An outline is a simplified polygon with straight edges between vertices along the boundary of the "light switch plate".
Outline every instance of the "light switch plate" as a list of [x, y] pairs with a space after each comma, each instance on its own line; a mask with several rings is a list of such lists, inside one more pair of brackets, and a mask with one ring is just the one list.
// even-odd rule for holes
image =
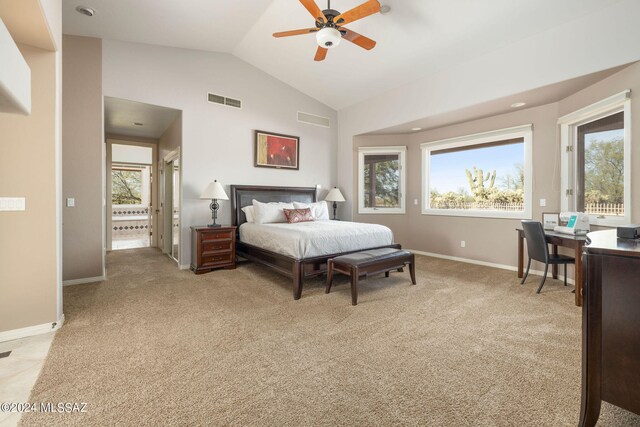
[[26, 201], [24, 197], [0, 197], [0, 211], [25, 211], [26, 205]]
[[69, 207], [74, 207], [75, 205], [75, 199], [73, 198], [67, 198], [66, 206]]
[[540, 205], [541, 207], [545, 207], [546, 205], [546, 199], [542, 198], [540, 200]]

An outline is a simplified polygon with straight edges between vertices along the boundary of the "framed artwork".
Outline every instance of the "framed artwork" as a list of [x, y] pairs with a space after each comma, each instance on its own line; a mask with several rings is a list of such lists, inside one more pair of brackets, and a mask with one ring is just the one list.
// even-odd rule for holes
[[543, 213], [542, 216], [542, 220], [543, 228], [546, 230], [553, 230], [556, 226], [560, 225], [560, 217], [559, 213]]
[[299, 170], [299, 137], [291, 136], [255, 130], [255, 167], [265, 167], [283, 169]]

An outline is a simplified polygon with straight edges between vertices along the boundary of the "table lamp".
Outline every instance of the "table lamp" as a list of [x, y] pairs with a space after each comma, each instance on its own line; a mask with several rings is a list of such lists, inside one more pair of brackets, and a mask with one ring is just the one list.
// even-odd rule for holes
[[333, 220], [337, 220], [336, 216], [337, 202], [342, 202], [346, 201], [344, 197], [340, 191], [337, 187], [333, 187], [335, 188], [331, 189], [325, 199], [325, 201], [328, 201], [333, 202]]
[[220, 227], [221, 225], [216, 223], [217, 216], [217, 212], [219, 208], [218, 200], [229, 200], [227, 195], [224, 190], [221, 184], [215, 180], [211, 182], [202, 193], [200, 197], [202, 199], [211, 199], [212, 201], [210, 205], [210, 208], [212, 212], [212, 216], [213, 224], [206, 225], [209, 227]]

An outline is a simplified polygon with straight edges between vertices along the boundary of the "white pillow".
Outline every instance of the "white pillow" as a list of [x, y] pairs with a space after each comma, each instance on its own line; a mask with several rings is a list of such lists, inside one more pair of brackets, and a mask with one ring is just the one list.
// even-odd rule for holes
[[254, 208], [251, 204], [251, 206], [247, 206], [241, 209], [245, 213], [246, 221], [250, 223], [255, 223]]
[[273, 202], [271, 203], [263, 203], [253, 199], [254, 215], [255, 224], [276, 223], [286, 223], [287, 221], [284, 213], [284, 209], [295, 209], [292, 203]]
[[330, 220], [328, 208], [326, 201], [321, 201], [309, 204], [307, 203], [295, 202], [294, 200], [293, 204], [296, 209], [301, 209], [310, 208], [312, 216], [314, 220], [319, 221]]

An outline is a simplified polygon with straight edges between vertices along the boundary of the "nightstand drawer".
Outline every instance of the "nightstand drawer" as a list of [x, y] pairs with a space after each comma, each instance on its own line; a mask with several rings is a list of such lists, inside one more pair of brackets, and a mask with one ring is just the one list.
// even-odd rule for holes
[[202, 261], [201, 265], [204, 267], [216, 265], [221, 264], [229, 264], [235, 261], [232, 253], [225, 253], [221, 254], [206, 256], [202, 256]]
[[219, 240], [232, 240], [234, 236], [235, 230], [229, 229], [219, 230], [202, 232], [201, 238], [203, 243]]
[[220, 241], [211, 241], [203, 242], [202, 249], [203, 255], [210, 255], [211, 252], [218, 253], [216, 252], [232, 251], [233, 241], [231, 240], [222, 240]]

